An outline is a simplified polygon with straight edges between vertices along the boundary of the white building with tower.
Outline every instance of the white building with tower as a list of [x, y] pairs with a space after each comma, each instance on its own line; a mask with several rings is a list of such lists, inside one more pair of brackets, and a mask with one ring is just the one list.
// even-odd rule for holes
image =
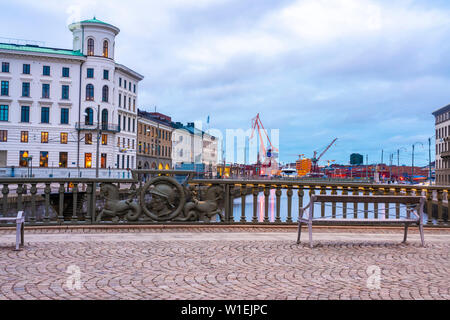
[[[52, 48], [28, 44], [8, 43], [0, 43], [0, 80], [1, 84], [0, 103], [0, 167], [28, 167], [95, 168], [98, 160], [99, 168], [110, 168], [131, 169], [136, 167], [136, 149], [138, 86], [143, 76], [129, 68], [115, 62], [115, 39], [120, 30], [114, 26], [99, 20], [95, 18], [71, 24], [69, 28], [73, 35], [73, 49]], [[100, 136], [97, 159], [97, 132]]]

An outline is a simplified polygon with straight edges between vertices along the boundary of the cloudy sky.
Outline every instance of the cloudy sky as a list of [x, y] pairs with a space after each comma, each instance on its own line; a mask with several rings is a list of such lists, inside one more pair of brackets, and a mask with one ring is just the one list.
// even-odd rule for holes
[[401, 148], [400, 163], [410, 165], [412, 144], [416, 143], [415, 164], [428, 164], [428, 138], [434, 136], [434, 119], [431, 112], [450, 103], [450, 3], [446, 0], [401, 0], [397, 1], [365, 0], [135, 0], [122, 1], [84, 0], [75, 1], [53, 0], [1, 0], [0, 37], [27, 39], [44, 41], [46, 46], [72, 48], [72, 37], [66, 25], [75, 20], [95, 17], [122, 29], [116, 40], [116, 60], [144, 75], [139, 92], [140, 108], [150, 110], [156, 105], [158, 110], [181, 122], [210, 119], [210, 127], [222, 129], [248, 129], [254, 116], [259, 112], [265, 128], [279, 129], [280, 157], [282, 162], [294, 161], [299, 153], [311, 157], [314, 150], [321, 150], [337, 136], [337, 142], [321, 159], [348, 163], [350, 154], [355, 152], [367, 155], [371, 163], [380, 161], [384, 149], [384, 162], [389, 162], [389, 154], [396, 153], [393, 162], [397, 164], [397, 150]]

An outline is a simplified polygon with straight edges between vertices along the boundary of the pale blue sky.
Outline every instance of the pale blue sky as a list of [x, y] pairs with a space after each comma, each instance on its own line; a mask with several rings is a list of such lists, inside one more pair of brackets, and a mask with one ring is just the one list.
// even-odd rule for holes
[[387, 162], [390, 154], [402, 147], [400, 162], [409, 165], [411, 161], [411, 143], [422, 142], [416, 148], [416, 164], [426, 165], [428, 161], [428, 137], [434, 136], [434, 120], [431, 112], [450, 103], [449, 93], [450, 77], [450, 2], [444, 1], [305, 0], [210, 0], [122, 1], [86, 0], [72, 1], [50, 0], [31, 1], [27, 0], [1, 1], [0, 37], [27, 39], [44, 41], [47, 46], [71, 48], [72, 40], [67, 24], [77, 19], [98, 18], [122, 29], [116, 40], [116, 60], [143, 74], [145, 78], [140, 87], [140, 107], [149, 110], [158, 105], [158, 111], [168, 114], [176, 121], [206, 120], [209, 114], [212, 128], [249, 129], [253, 117], [259, 112], [265, 128], [280, 129], [280, 156], [282, 161], [294, 161], [298, 154], [311, 155], [336, 137], [338, 141], [322, 159], [348, 163], [350, 153], [369, 154], [369, 162], [380, 162], [382, 148]]

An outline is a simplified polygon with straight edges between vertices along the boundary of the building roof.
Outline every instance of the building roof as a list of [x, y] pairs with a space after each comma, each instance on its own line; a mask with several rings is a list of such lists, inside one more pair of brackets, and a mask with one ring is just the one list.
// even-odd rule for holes
[[19, 51], [35, 53], [50, 54], [64, 55], [69, 56], [73, 56], [84, 57], [84, 56], [80, 51], [76, 51], [65, 49], [54, 48], [48, 47], [42, 47], [35, 45], [23, 45], [4, 43], [0, 43], [0, 50], [4, 50]]
[[111, 24], [104, 22], [100, 20], [96, 19], [95, 15], [92, 19], [89, 19], [77, 22], [71, 23], [69, 26], [69, 30], [73, 31], [75, 29], [79, 27], [80, 25], [85, 24], [97, 24], [108, 28], [114, 32], [116, 36], [120, 31], [121, 30], [117, 27]]
[[432, 115], [437, 116], [447, 112], [450, 111], [450, 104], [448, 105], [443, 107], [433, 112], [432, 111]]
[[111, 25], [107, 23], [99, 20], [94, 16], [93, 19], [84, 20], [79, 23], [98, 23], [107, 25]]

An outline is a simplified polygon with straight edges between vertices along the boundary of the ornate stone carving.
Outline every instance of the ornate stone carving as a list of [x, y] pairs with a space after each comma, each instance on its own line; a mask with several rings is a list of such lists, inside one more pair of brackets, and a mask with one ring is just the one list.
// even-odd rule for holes
[[178, 218], [177, 220], [182, 221], [200, 221], [209, 222], [213, 216], [218, 215], [221, 221], [224, 221], [224, 217], [222, 212], [223, 204], [223, 199], [224, 191], [222, 186], [216, 185], [212, 185], [203, 190], [205, 195], [202, 200], [198, 194], [203, 192], [197, 192], [197, 194], [189, 190], [192, 199], [185, 204], [183, 212], [184, 214], [183, 216]]
[[100, 212], [96, 220], [97, 222], [101, 221], [103, 215], [111, 216], [113, 217], [113, 221], [117, 221], [120, 217], [125, 215], [126, 219], [130, 221], [137, 221], [141, 213], [141, 207], [136, 202], [132, 200], [135, 194], [131, 194], [129, 198], [125, 200], [120, 200], [119, 195], [119, 190], [117, 186], [113, 184], [107, 183], [102, 183], [100, 187], [100, 196], [106, 199], [105, 206]]

